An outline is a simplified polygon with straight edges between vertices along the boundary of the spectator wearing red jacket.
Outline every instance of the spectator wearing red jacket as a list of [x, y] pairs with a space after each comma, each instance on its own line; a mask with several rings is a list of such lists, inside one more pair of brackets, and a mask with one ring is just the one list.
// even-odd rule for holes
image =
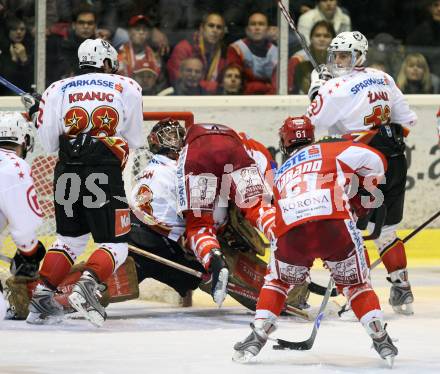
[[167, 68], [170, 82], [173, 86], [179, 78], [179, 68], [183, 60], [193, 57], [200, 59], [203, 64], [203, 77], [200, 83], [204, 90], [210, 93], [215, 93], [217, 88], [217, 79], [225, 65], [225, 60], [222, 46], [225, 30], [225, 23], [223, 18], [220, 14], [214, 13], [209, 13], [203, 18], [198, 32], [194, 33], [192, 40], [183, 40], [175, 46], [167, 64]]
[[247, 37], [236, 41], [229, 46], [227, 52], [227, 64], [236, 64], [242, 67], [246, 82], [244, 90], [244, 94], [269, 94], [274, 93], [275, 88], [272, 83], [272, 78], [275, 72], [278, 59], [278, 48], [268, 40], [268, 35], [269, 25], [267, 15], [257, 12], [249, 16], [246, 32]]

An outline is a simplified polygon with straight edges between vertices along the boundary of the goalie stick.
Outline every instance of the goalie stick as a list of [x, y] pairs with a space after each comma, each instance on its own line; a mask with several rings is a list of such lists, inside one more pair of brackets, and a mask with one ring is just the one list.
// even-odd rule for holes
[[329, 300], [331, 292], [333, 288], [333, 280], [334, 279], [330, 278], [327, 288], [316, 318], [315, 319], [313, 327], [312, 332], [309, 338], [303, 341], [298, 342], [294, 342], [281, 339], [275, 339], [278, 344], [273, 346], [273, 350], [282, 350], [286, 349], [293, 350], [310, 350], [313, 345], [319, 328], [322, 320], [324, 316], [324, 312]]
[[[189, 274], [201, 279], [205, 281], [209, 279], [209, 275], [203, 273], [165, 258], [159, 256], [145, 250], [143, 250], [132, 245], [128, 245], [130, 251], [139, 255], [156, 261]], [[227, 290], [248, 299], [255, 301], [257, 301], [258, 297], [258, 293], [251, 290], [243, 287], [236, 283], [230, 281], [229, 280]], [[290, 315], [297, 316], [307, 320], [311, 320], [311, 317], [309, 313], [286, 303], [285, 308], [286, 308], [285, 312]]]

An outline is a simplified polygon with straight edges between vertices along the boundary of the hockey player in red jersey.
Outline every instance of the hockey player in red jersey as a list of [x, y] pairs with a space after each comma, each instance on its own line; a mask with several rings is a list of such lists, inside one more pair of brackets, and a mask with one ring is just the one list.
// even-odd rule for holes
[[232, 129], [226, 126], [218, 124], [195, 124], [189, 128], [185, 140], [185, 146], [179, 157], [177, 173], [177, 189], [178, 209], [186, 219], [186, 235], [189, 245], [198, 259], [208, 272], [212, 274], [212, 295], [215, 302], [220, 306], [225, 298], [229, 272], [221, 252], [219, 243], [217, 239], [213, 216], [214, 206], [227, 207], [230, 200], [241, 210], [246, 219], [267, 236], [271, 237], [271, 225], [274, 219], [274, 210], [270, 203], [271, 197], [255, 161], [251, 158], [238, 134]]
[[289, 290], [300, 285], [309, 280], [309, 270], [316, 258], [321, 258], [329, 269], [339, 291], [347, 297], [355, 314], [373, 340], [373, 346], [381, 357], [391, 364], [398, 351], [386, 332], [379, 300], [370, 283], [369, 270], [364, 253], [362, 235], [356, 227], [348, 192], [350, 187], [358, 181], [360, 186], [359, 193], [370, 192], [374, 197], [368, 203], [383, 203], [383, 196], [375, 186], [383, 178], [386, 167], [386, 161], [380, 153], [365, 145], [346, 140], [331, 138], [321, 142], [314, 143], [314, 128], [307, 116], [287, 118], [280, 130], [280, 145], [282, 150], [289, 158], [277, 171], [273, 186], [276, 212], [275, 224], [273, 228], [274, 238], [271, 243], [273, 254], [271, 258], [270, 271], [261, 290], [251, 334], [244, 340], [235, 344], [233, 360], [245, 363], [258, 354], [267, 341], [269, 334], [275, 330], [277, 318]]

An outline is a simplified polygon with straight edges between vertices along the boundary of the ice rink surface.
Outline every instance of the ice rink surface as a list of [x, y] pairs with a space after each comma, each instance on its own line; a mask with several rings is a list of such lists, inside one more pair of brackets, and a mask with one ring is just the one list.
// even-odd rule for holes
[[[0, 321], [0, 374], [50, 374], [71, 373], [86, 374], [135, 373], [158, 374], [199, 373], [207, 374], [356, 373], [390, 373], [389, 368], [371, 348], [371, 341], [359, 323], [339, 321], [332, 312], [323, 322], [311, 351], [275, 351], [271, 348], [273, 343], [269, 341], [255, 361], [246, 365], [237, 364], [231, 361], [232, 349], [235, 342], [248, 336], [252, 313], [239, 306], [229, 306], [218, 309], [206, 302], [206, 297], [195, 296], [195, 306], [191, 308], [179, 308], [151, 302], [133, 301], [111, 305], [108, 309], [109, 318], [101, 329], [94, 328], [87, 321], [70, 319], [58, 326], [31, 326], [21, 321]], [[399, 355], [392, 370], [399, 373], [440, 373], [440, 349], [437, 344], [440, 336], [440, 268], [409, 269], [416, 300], [414, 316], [401, 316], [394, 314], [387, 303], [388, 289], [382, 269], [374, 270], [373, 281], [376, 286], [383, 306], [391, 337], [398, 340]], [[291, 317], [282, 317], [274, 336], [290, 340], [298, 341], [308, 338], [312, 328], [312, 323]], [[326, 273], [316, 272], [314, 279], [326, 284]], [[320, 296], [314, 296], [310, 300], [313, 309], [320, 304]]]

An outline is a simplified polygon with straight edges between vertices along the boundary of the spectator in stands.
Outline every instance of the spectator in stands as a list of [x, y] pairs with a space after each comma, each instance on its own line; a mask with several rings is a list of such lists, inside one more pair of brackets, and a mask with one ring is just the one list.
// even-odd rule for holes
[[337, 0], [317, 0], [315, 8], [301, 15], [298, 20], [298, 30], [305, 38], [308, 45], [310, 42], [310, 33], [312, 28], [315, 23], [321, 20], [325, 20], [333, 24], [336, 34], [346, 31], [351, 31], [351, 20], [349, 15], [345, 14], [339, 6]]
[[[304, 50], [300, 50], [290, 58], [288, 68], [288, 81], [289, 93], [298, 94], [306, 94], [310, 87], [310, 75], [313, 69], [313, 66]], [[322, 20], [315, 23], [310, 34], [310, 51], [315, 60], [319, 64], [325, 64], [327, 59], [327, 49], [331, 41], [336, 35], [333, 25], [326, 21]]]
[[48, 84], [49, 84], [64, 77], [68, 77], [79, 74], [78, 60], [77, 53], [80, 44], [87, 39], [94, 39], [96, 30], [97, 18], [93, 8], [84, 3], [76, 12], [72, 26], [65, 38], [59, 35], [50, 35], [47, 41], [47, 62], [46, 75]]
[[244, 82], [242, 70], [238, 65], [233, 64], [226, 66], [221, 75], [219, 83], [218, 94], [223, 95], [238, 95], [243, 93], [243, 86]]
[[385, 72], [389, 74], [389, 71], [388, 71], [386, 66], [385, 63], [381, 62], [373, 62], [368, 65], [368, 67], [372, 68]]
[[219, 14], [215, 13], [210, 13], [204, 17], [198, 31], [193, 36], [192, 40], [183, 40], [175, 46], [168, 61], [167, 68], [170, 81], [173, 86], [179, 78], [179, 73], [181, 70], [182, 61], [191, 57], [195, 57], [202, 61], [203, 67], [201, 85], [208, 93], [215, 93], [217, 88], [217, 79], [225, 64], [224, 52], [222, 43], [225, 31], [225, 26], [223, 17]]
[[160, 75], [160, 68], [152, 61], [142, 60], [138, 60], [135, 64], [132, 77], [141, 86], [142, 90], [142, 95], [157, 95], [160, 91], [164, 87], [158, 84], [158, 79]]
[[[6, 18], [5, 26], [7, 34], [4, 39], [3, 45], [0, 46], [0, 75], [25, 91], [30, 93], [33, 80], [33, 41], [26, 29], [24, 21], [13, 16]], [[0, 84], [0, 95], [11, 95], [11, 91]]]
[[440, 82], [438, 77], [430, 73], [430, 70], [427, 62], [424, 56], [419, 53], [412, 53], [407, 55], [407, 56], [403, 62], [396, 82], [398, 86], [404, 94], [438, 94]]
[[179, 78], [173, 87], [173, 95], [203, 95], [207, 94], [206, 90], [202, 86], [203, 77], [204, 73], [204, 67], [203, 63], [199, 58], [195, 57], [190, 57], [183, 60], [181, 63], [179, 70]]
[[268, 40], [268, 29], [269, 27], [267, 15], [257, 12], [250, 15], [246, 31], [247, 37], [236, 41], [229, 46], [227, 52], [227, 64], [235, 64], [241, 67], [244, 73], [245, 81], [244, 94], [269, 94], [274, 93], [275, 88], [272, 82], [278, 60], [278, 48]]
[[385, 33], [378, 33], [369, 43], [369, 49], [367, 58], [369, 65], [376, 63], [385, 65], [386, 72], [396, 79], [396, 78], [405, 55], [404, 52], [404, 48], [401, 42], [393, 37], [391, 34]]
[[[152, 49], [150, 44], [153, 26], [149, 19], [143, 15], [137, 15], [130, 18], [128, 25], [129, 41], [121, 46], [119, 50], [119, 54], [118, 58], [120, 63], [119, 74], [132, 77], [135, 69], [138, 69], [143, 66], [147, 66], [152, 68], [152, 71], [159, 73], [163, 66], [162, 57]], [[156, 82], [155, 83], [156, 89], [159, 90], [166, 85], [166, 77], [162, 74], [155, 77]]]
[[407, 50], [421, 53], [427, 58], [432, 72], [439, 76], [440, 76], [440, 6], [440, 0], [430, 0], [428, 2], [429, 18], [416, 27], [407, 39], [407, 45], [412, 47]]

